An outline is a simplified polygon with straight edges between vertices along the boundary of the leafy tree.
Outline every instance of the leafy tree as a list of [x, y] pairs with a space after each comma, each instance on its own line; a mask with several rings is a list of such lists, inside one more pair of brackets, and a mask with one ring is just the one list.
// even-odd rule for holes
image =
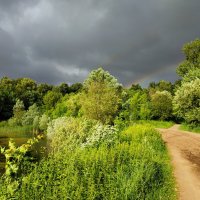
[[69, 92], [72, 93], [77, 93], [81, 91], [83, 87], [84, 86], [80, 83], [74, 83], [76, 84], [72, 84], [69, 88]]
[[82, 101], [82, 107], [84, 115], [89, 118], [92, 119], [98, 120], [105, 124], [106, 123], [111, 123], [116, 115], [118, 110], [118, 105], [120, 101], [119, 97], [114, 89], [109, 87], [104, 83], [102, 83], [94, 82], [93, 84], [92, 82], [88, 88], [87, 93], [84, 94]]
[[44, 96], [43, 100], [46, 110], [49, 110], [55, 107], [56, 103], [62, 98], [62, 94], [60, 92], [54, 91], [48, 91], [46, 95]]
[[38, 100], [38, 105], [42, 105], [43, 103], [43, 98], [46, 94], [47, 92], [52, 90], [53, 88], [53, 86], [51, 85], [46, 84], [48, 83], [43, 83], [38, 85], [37, 86]]
[[0, 79], [0, 120], [6, 120], [13, 116], [13, 107], [14, 106], [16, 102], [15, 97], [14, 81], [7, 77], [2, 77], [4, 78]]
[[186, 122], [190, 123], [199, 124], [200, 122], [200, 79], [198, 78], [195, 79], [190, 82], [184, 82], [180, 88], [176, 91], [175, 96], [173, 100], [173, 104], [175, 113], [180, 117], [181, 117], [186, 120]]
[[120, 117], [125, 120], [128, 121], [143, 119], [149, 119], [150, 117], [150, 112], [151, 112], [150, 108], [150, 104], [148, 95], [144, 92], [143, 91], [139, 91], [135, 93], [134, 92], [133, 96], [128, 99], [122, 106], [122, 110], [120, 114]]
[[66, 115], [66, 116], [70, 116], [74, 117], [81, 116], [81, 98], [83, 98], [82, 94], [80, 93], [76, 93], [78, 94], [70, 94], [70, 95], [67, 100], [66, 103], [67, 110]]
[[176, 71], [179, 76], [183, 77], [190, 71], [188, 70], [192, 70], [196, 68], [200, 69], [200, 40], [198, 39], [197, 39], [193, 41], [184, 45], [183, 47], [183, 51], [185, 55], [186, 59], [186, 60], [182, 62], [179, 66]]
[[39, 126], [40, 130], [45, 131], [47, 130], [48, 124], [50, 120], [50, 118], [45, 114], [43, 114], [40, 119], [39, 122]]
[[148, 90], [150, 95], [154, 94], [156, 91], [167, 91], [171, 93], [173, 93], [173, 84], [171, 82], [163, 80], [160, 80], [158, 83], [152, 82], [149, 84]]
[[168, 118], [172, 117], [172, 95], [167, 91], [161, 91], [163, 92], [157, 91], [156, 93], [151, 96], [151, 102], [152, 112], [153, 118], [163, 120], [170, 119]]
[[183, 77], [183, 82], [189, 82], [194, 80], [198, 78], [200, 79], [200, 67], [199, 69], [197, 68], [196, 68], [192, 70], [190, 69], [187, 74]]
[[29, 109], [27, 108], [37, 102], [38, 98], [37, 85], [35, 81], [29, 78], [21, 78], [16, 80], [16, 84], [15, 91], [17, 98], [21, 99], [24, 103], [25, 107], [25, 109]]
[[100, 121], [103, 123], [112, 123], [115, 116], [116, 116], [119, 106], [120, 98], [119, 89], [120, 85], [115, 78], [101, 68], [94, 70], [89, 74], [89, 77], [85, 80], [84, 85], [85, 92], [82, 99], [82, 109], [85, 116], [91, 119], [95, 119]]
[[129, 100], [129, 109], [130, 113], [129, 117], [130, 115], [130, 119], [131, 121], [133, 120], [137, 120], [139, 119], [140, 105], [140, 93], [138, 92], [134, 94]]
[[151, 108], [149, 98], [147, 94], [145, 93], [141, 95], [140, 98], [140, 109], [139, 116], [141, 120], [146, 120], [150, 119], [151, 112]]
[[104, 71], [102, 67], [101, 67], [96, 70], [94, 70], [90, 73], [88, 78], [84, 81], [84, 87], [86, 88], [91, 87], [89, 86], [93, 83], [98, 83], [107, 85], [109, 88], [118, 89], [116, 90], [122, 89], [122, 85], [118, 83], [117, 79], [114, 76], [110, 75], [108, 71]]
[[22, 122], [22, 125], [33, 125], [33, 124], [35, 117], [40, 116], [39, 108], [38, 108], [36, 104], [33, 104], [33, 105], [29, 107], [28, 111], [24, 114]]
[[67, 95], [70, 91], [70, 88], [67, 83], [61, 83], [58, 87], [59, 92], [62, 93], [63, 97], [66, 93]]
[[16, 103], [13, 108], [14, 119], [16, 120], [17, 125], [21, 125], [22, 124], [22, 120], [25, 113], [25, 109], [23, 101], [22, 101], [18, 99], [16, 102]]

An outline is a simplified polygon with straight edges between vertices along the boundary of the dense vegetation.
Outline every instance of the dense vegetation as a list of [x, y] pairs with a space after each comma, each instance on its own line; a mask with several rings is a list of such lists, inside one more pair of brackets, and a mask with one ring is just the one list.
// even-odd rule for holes
[[[167, 153], [159, 134], [155, 131], [153, 127], [170, 127], [175, 122], [183, 122], [191, 128], [198, 129], [200, 117], [200, 41], [198, 39], [185, 45], [183, 50], [187, 59], [176, 69], [181, 78], [173, 84], [167, 81], [162, 80], [157, 83], [151, 82], [148, 88], [143, 88], [139, 85], [133, 85], [129, 88], [124, 88], [118, 83], [117, 79], [101, 68], [92, 71], [83, 84], [77, 83], [70, 86], [65, 83], [55, 86], [44, 84], [38, 84], [33, 80], [29, 78], [11, 79], [4, 76], [0, 81], [0, 132], [5, 132], [9, 135], [14, 131], [21, 131], [32, 130], [35, 137], [22, 146], [18, 147], [11, 140], [8, 149], [1, 148], [1, 152], [6, 156], [6, 171], [0, 181], [0, 198], [5, 199], [135, 199], [175, 199], [172, 174]], [[31, 148], [43, 137], [47, 137], [48, 145], [48, 156], [39, 161], [30, 157]]]

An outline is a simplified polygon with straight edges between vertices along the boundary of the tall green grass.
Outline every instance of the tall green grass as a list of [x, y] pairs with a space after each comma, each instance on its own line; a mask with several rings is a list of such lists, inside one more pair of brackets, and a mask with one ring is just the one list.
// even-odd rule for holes
[[30, 174], [23, 177], [19, 180], [20, 184], [13, 196], [8, 193], [7, 186], [1, 179], [0, 183], [0, 197], [7, 199], [12, 198], [21, 200], [30, 199], [75, 199], [73, 200], [95, 199], [132, 200], [139, 200], [143, 199], [150, 200], [162, 199], [171, 200], [176, 199], [174, 188], [174, 183], [170, 161], [167, 151], [159, 133], [149, 126], [143, 125], [138, 125], [130, 127], [119, 135], [113, 144], [109, 146], [103, 143], [98, 147], [79, 147], [72, 151], [68, 148], [62, 151], [52, 155], [45, 159], [37, 165]]
[[166, 121], [150, 120], [138, 120], [136, 121], [135, 121], [131, 123], [132, 125], [136, 124], [149, 125], [150, 125], [155, 128], [169, 128], [173, 126], [174, 124], [174, 122], [170, 121]]
[[21, 137], [25, 137], [29, 136], [33, 134], [33, 130], [32, 126], [13, 126], [15, 127], [7, 126], [0, 126], [0, 137], [6, 137], [4, 136], [13, 138], [17, 137], [17, 138]]
[[200, 133], [200, 126], [194, 127], [195, 126], [191, 126], [187, 124], [181, 124], [180, 129], [180, 130], [193, 132], [196, 133]]

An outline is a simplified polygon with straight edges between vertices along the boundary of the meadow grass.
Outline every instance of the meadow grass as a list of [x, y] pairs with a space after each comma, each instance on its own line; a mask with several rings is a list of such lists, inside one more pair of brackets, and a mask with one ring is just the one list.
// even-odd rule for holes
[[70, 199], [79, 200], [90, 199], [137, 200], [145, 199], [150, 200], [164, 199], [169, 200], [176, 199], [174, 180], [172, 174], [172, 170], [168, 153], [159, 133], [154, 129], [147, 125], [134, 125], [119, 134], [112, 145], [101, 144], [99, 147], [76, 147], [73, 151], [68, 148], [51, 155], [47, 158], [42, 160], [32, 171], [30, 174], [21, 177], [19, 186], [13, 195], [8, 193], [7, 186], [1, 179], [0, 183], [0, 195], [2, 198], [29, 199]]
[[181, 124], [180, 129], [180, 130], [193, 132], [196, 133], [200, 133], [200, 126], [195, 127], [191, 127], [190, 125], [183, 123], [185, 124]]
[[173, 126], [174, 124], [174, 122], [170, 121], [166, 121], [150, 120], [138, 120], [131, 123], [133, 124], [137, 124], [150, 125], [155, 128], [169, 128]]
[[33, 130], [32, 126], [16, 126], [12, 127], [8, 126], [0, 126], [0, 137], [18, 138], [23, 137], [28, 137], [32, 135]]

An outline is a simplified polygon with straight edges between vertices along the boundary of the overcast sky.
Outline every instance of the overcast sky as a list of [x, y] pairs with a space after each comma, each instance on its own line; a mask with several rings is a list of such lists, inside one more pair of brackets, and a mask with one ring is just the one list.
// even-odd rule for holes
[[57, 84], [61, 82], [73, 83], [83, 81], [91, 70], [96, 68], [101, 65], [112, 74], [117, 77], [120, 82], [127, 86], [133, 83], [147, 84], [150, 81], [157, 81], [163, 79], [174, 81], [177, 77], [175, 71], [176, 67], [184, 58], [181, 49], [183, 44], [200, 37], [200, 0], [0, 0], [0, 77], [7, 76], [14, 78], [23, 77], [29, 77], [41, 82], [47, 82], [53, 84]]

